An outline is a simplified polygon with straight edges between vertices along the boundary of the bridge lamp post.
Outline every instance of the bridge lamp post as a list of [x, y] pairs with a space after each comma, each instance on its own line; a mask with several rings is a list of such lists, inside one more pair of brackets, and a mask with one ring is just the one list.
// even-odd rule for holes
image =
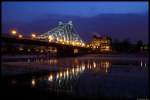
[[76, 43], [78, 47], [80, 44], [78, 41], [77, 43]]
[[82, 44], [81, 44], [83, 48], [85, 45], [83, 42]]
[[23, 38], [23, 35], [19, 34], [18, 37], [19, 38]]
[[32, 39], [36, 38], [36, 34], [35, 33], [31, 33], [31, 37]]
[[74, 40], [72, 43], [73, 47], [75, 44]]
[[16, 36], [17, 32], [16, 30], [11, 30], [11, 35]]
[[60, 39], [60, 43], [63, 44], [64, 44], [64, 40], [62, 39]]
[[85, 46], [88, 48], [91, 46], [87, 45]]
[[69, 44], [69, 41], [67, 39], [66, 43]]
[[77, 46], [77, 42], [75, 40], [74, 42], [74, 46]]
[[62, 45], [63, 41], [61, 38], [59, 41]]
[[53, 38], [50, 34], [48, 37], [49, 42], [50, 42], [54, 39]]

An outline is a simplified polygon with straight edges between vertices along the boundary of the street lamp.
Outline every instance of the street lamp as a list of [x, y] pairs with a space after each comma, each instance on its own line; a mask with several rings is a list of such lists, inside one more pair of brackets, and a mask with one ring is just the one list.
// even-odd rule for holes
[[84, 43], [81, 44], [84, 48], [85, 44]]
[[49, 42], [50, 42], [54, 39], [53, 38], [50, 34], [48, 37]]
[[18, 36], [19, 38], [23, 38], [23, 35], [19, 34]]
[[17, 31], [15, 30], [11, 30], [11, 33], [14, 37], [17, 33]]
[[32, 33], [31, 36], [32, 38], [36, 38], [36, 34], [34, 33]]

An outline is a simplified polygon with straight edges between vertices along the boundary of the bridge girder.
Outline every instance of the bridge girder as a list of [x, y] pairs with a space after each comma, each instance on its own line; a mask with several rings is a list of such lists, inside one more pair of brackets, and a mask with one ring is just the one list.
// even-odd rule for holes
[[75, 42], [84, 43], [85, 44], [83, 40], [81, 38], [76, 32], [71, 21], [67, 22], [69, 23], [65, 23], [59, 22], [59, 26], [58, 26], [55, 28], [41, 35], [37, 36], [38, 39], [43, 39], [47, 41], [48, 39], [49, 41], [49, 37], [50, 35], [52, 39], [51, 42], [55, 42], [56, 43], [61, 41], [68, 42], [66, 41], [70, 42], [74, 41]]

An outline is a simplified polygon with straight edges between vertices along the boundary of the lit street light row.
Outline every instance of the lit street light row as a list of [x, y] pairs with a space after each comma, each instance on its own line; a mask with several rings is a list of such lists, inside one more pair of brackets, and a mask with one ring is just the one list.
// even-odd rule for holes
[[[18, 38], [23, 38], [23, 35], [22, 34], [19, 34], [17, 32], [16, 30], [11, 30], [11, 34], [12, 34], [12, 36], [18, 36]], [[17, 35], [18, 34], [18, 35]]]
[[[70, 45], [77, 46], [85, 47], [87, 46], [83, 43], [78, 42], [80, 41], [71, 41], [65, 40], [67, 41], [57, 38], [58, 42], [62, 44]], [[24, 38], [23, 37], [23, 35], [22, 34], [18, 34], [16, 30], [14, 29], [12, 30], [11, 31], [11, 35], [20, 39]], [[36, 39], [36, 37], [37, 37], [35, 32], [32, 32], [31, 35], [31, 39]], [[53, 38], [50, 34], [48, 37], [48, 41], [51, 42], [52, 42]]]
[[[23, 35], [22, 34], [18, 34], [16, 30], [14, 29], [12, 30], [11, 31], [11, 35], [19, 38], [23, 38]], [[31, 37], [32, 39], [36, 38], [36, 34], [35, 33], [31, 33]]]

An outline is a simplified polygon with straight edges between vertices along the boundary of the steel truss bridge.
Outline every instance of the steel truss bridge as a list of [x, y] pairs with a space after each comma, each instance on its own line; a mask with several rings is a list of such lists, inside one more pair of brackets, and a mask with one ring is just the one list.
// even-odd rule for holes
[[[67, 22], [69, 23], [65, 23], [59, 22], [59, 25], [55, 28], [43, 34], [37, 36], [33, 38], [25, 38], [11, 37], [3, 36], [2, 39], [3, 52], [7, 54], [8, 53], [13, 54], [17, 54], [22, 52], [23, 54], [25, 53], [37, 54], [54, 54], [51, 51], [55, 50], [58, 56], [67, 56], [87, 54], [88, 54], [90, 50], [91, 53], [91, 48], [88, 48], [85, 44], [85, 43], [77, 33], [74, 28], [72, 22], [72, 21]], [[20, 51], [20, 48], [24, 49]], [[30, 52], [27, 51], [30, 50]], [[39, 49], [38, 51], [36, 50]], [[42, 49], [42, 53], [41, 52]]]
[[57, 43], [70, 45], [77, 46], [83, 46], [84, 48], [85, 44], [85, 43], [77, 33], [72, 23], [72, 21], [67, 22], [69, 23], [64, 23], [60, 21], [58, 26], [51, 30], [47, 32], [37, 36], [36, 39], [47, 41], [53, 43]]

